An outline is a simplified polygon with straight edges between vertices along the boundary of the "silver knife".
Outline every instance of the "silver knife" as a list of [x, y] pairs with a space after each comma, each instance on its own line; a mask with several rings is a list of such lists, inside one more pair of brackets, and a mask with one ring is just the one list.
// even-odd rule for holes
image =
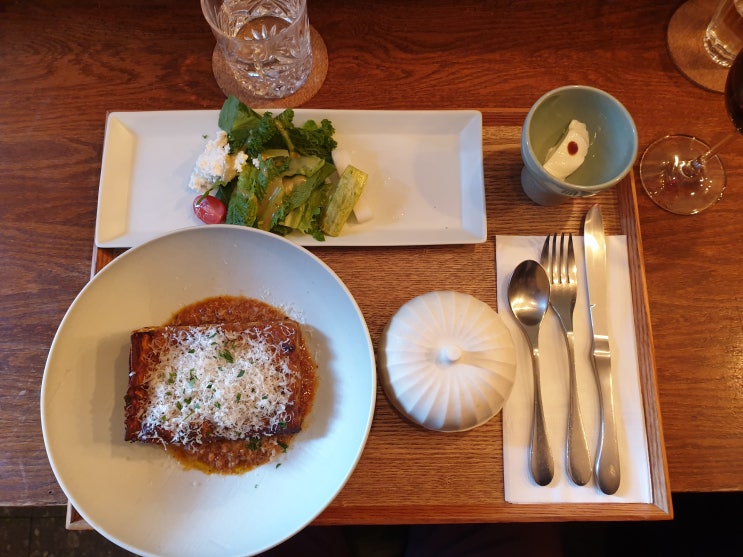
[[595, 468], [596, 479], [601, 490], [608, 495], [616, 492], [620, 483], [620, 465], [615, 423], [613, 388], [611, 370], [611, 350], [609, 338], [608, 301], [607, 293], [608, 283], [606, 248], [602, 213], [600, 205], [596, 204], [588, 211], [584, 225], [584, 244], [591, 331], [592, 331], [591, 354], [600, 397], [601, 428]]

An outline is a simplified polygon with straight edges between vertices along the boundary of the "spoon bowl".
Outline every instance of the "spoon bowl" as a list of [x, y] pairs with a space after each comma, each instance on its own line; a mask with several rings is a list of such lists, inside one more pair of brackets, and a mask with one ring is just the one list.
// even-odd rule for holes
[[528, 260], [519, 264], [513, 272], [508, 288], [508, 298], [510, 306], [515, 317], [523, 326], [534, 327], [540, 325], [547, 311], [549, 304], [550, 285], [548, 276], [540, 264], [532, 260]]
[[530, 348], [534, 383], [534, 412], [530, 453], [530, 467], [533, 478], [541, 486], [548, 485], [554, 477], [554, 464], [546, 431], [546, 426], [541, 394], [539, 360], [539, 329], [549, 305], [550, 287], [549, 278], [540, 264], [532, 260], [528, 260], [519, 264], [514, 271], [509, 283], [507, 295], [511, 309], [525, 336]]

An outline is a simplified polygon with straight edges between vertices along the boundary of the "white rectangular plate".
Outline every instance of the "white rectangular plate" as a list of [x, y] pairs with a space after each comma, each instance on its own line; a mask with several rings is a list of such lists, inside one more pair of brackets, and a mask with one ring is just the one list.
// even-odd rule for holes
[[[370, 246], [480, 243], [486, 240], [486, 224], [482, 154], [482, 117], [479, 111], [365, 111], [296, 109], [295, 124], [299, 125], [310, 119], [329, 119], [335, 127], [338, 146], [349, 154], [351, 163], [369, 174], [366, 191], [374, 216], [363, 224], [357, 223], [352, 215], [339, 237], [327, 237], [323, 243], [297, 232], [289, 237], [298, 244], [308, 246]], [[207, 140], [214, 137], [218, 129], [218, 110], [186, 111], [111, 112], [107, 119], [100, 183], [95, 239], [98, 247], [133, 247], [168, 232], [201, 224], [190, 208], [196, 194], [187, 187], [192, 169]]]

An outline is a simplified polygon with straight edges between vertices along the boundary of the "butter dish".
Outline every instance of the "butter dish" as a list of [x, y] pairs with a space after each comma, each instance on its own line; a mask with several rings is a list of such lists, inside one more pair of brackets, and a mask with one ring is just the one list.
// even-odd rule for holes
[[516, 354], [511, 334], [497, 313], [490, 306], [470, 295], [452, 291], [435, 291], [418, 296], [402, 306], [387, 325], [379, 348], [380, 376], [383, 387], [390, 401], [404, 415], [412, 421], [428, 429], [447, 432], [465, 431], [484, 424], [500, 412], [512, 389], [516, 370]]

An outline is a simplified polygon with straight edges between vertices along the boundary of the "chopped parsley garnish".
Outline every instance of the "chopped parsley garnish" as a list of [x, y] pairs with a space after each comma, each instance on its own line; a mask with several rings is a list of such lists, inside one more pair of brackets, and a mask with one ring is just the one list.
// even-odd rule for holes
[[248, 440], [247, 445], [248, 449], [255, 451], [259, 450], [261, 446], [261, 438], [259, 437], [253, 437]]

